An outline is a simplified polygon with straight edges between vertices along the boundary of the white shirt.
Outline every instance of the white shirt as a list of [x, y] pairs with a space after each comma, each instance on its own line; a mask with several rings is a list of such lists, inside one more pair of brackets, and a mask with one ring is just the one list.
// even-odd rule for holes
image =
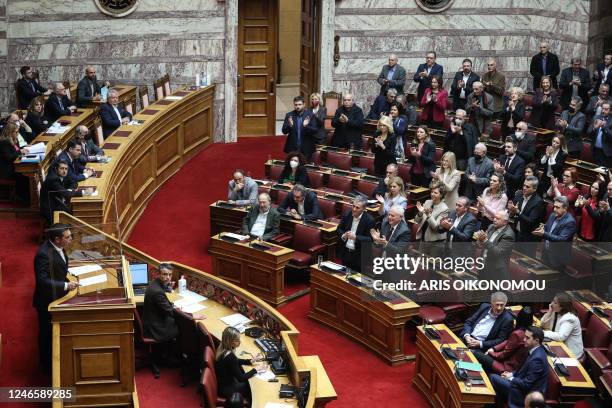
[[[57, 246], [51, 241], [49, 241], [57, 252], [58, 252], [65, 264], [66, 263], [67, 263], [64, 253], [62, 248]], [[64, 282], [64, 289], [66, 292], [67, 288], [67, 282]]]
[[304, 201], [298, 203], [298, 212], [300, 215], [304, 215], [305, 213], [304, 205]]
[[542, 158], [541, 161], [542, 164], [547, 164], [547, 177], [549, 177], [553, 176], [552, 165], [556, 165], [556, 158], [560, 150], [557, 150], [557, 151], [547, 158], [545, 154]]
[[[353, 234], [356, 234], [356, 231], [362, 215], [364, 214], [362, 213], [359, 217], [355, 218], [354, 216], [353, 219], [350, 232]], [[346, 242], [346, 247], [349, 249], [354, 250], [355, 248], [355, 240], [349, 238]]]
[[471, 334], [471, 338], [472, 337], [480, 342], [480, 347], [482, 347], [482, 343], [488, 336], [498, 316], [494, 316], [491, 312], [491, 309], [474, 327]]
[[269, 209], [267, 212], [263, 213], [260, 211], [255, 222], [252, 227], [250, 233], [255, 236], [260, 237], [264, 235], [268, 215], [269, 213]]
[[[524, 197], [522, 202], [519, 208], [519, 210], [518, 214], [520, 215], [528, 202], [531, 198], [533, 195], [532, 193], [530, 196], [526, 197]], [[516, 226], [517, 231], [521, 232], [520, 231], [520, 222], [517, 221]]]
[[464, 73], [463, 78], [464, 86], [461, 88], [461, 92], [459, 97], [462, 99], [465, 99], [466, 97], [465, 89], [467, 85], [468, 80], [470, 75], [465, 75]]
[[[449, 230], [449, 231], [453, 229], [453, 228], [457, 228], [462, 219], [465, 216], [465, 212], [463, 215], [456, 217], [456, 218], [453, 224]], [[454, 238], [454, 234], [450, 234], [450, 239], [449, 237], [450, 242], [452, 242]]]
[[111, 105], [113, 108], [120, 122], [121, 122], [122, 118], [120, 113], [117, 108], [117, 106], [113, 105]]

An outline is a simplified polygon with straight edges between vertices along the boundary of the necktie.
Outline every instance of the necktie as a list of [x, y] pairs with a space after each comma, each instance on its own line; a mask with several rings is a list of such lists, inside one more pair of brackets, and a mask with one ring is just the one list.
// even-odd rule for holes
[[65, 110], [65, 109], [62, 102], [62, 98], [60, 96], [56, 97], [58, 98], [60, 108], [62, 111]]
[[509, 167], [512, 159], [511, 157], [507, 157], [505, 165], [505, 170], [508, 170]]
[[33, 92], [36, 93], [36, 91], [33, 81], [28, 81]]
[[391, 227], [387, 233], [385, 238], [388, 242], [393, 234], [393, 230], [394, 232], [395, 227]]
[[543, 75], [546, 75], [546, 56], [543, 56], [542, 59], [542, 71]]
[[303, 120], [302, 115], [297, 115], [296, 118], [296, 123], [297, 127], [296, 131], [297, 137], [297, 143], [298, 149], [301, 145], [301, 136]]

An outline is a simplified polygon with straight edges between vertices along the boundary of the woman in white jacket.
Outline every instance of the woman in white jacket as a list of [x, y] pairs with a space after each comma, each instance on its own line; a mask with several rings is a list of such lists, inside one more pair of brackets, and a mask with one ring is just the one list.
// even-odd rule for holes
[[541, 326], [544, 331], [545, 338], [554, 341], [561, 341], [565, 343], [577, 359], [581, 359], [584, 353], [583, 346], [581, 325], [570, 296], [565, 293], [558, 293], [550, 304], [549, 309], [544, 315], [541, 320]]
[[454, 210], [456, 202], [459, 196], [458, 193], [461, 173], [456, 169], [456, 158], [454, 152], [448, 151], [441, 157], [441, 165], [432, 176], [434, 180], [443, 185], [446, 192], [444, 196], [444, 201], [449, 210]]

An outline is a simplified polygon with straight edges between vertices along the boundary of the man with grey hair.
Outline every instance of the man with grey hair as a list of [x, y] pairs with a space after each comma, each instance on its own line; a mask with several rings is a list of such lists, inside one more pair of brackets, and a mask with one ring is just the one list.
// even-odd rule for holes
[[516, 237], [517, 242], [526, 243], [530, 244], [520, 245], [520, 252], [521, 252], [533, 257], [535, 254], [537, 243], [540, 239], [531, 233], [538, 228], [544, 217], [545, 213], [545, 203], [537, 192], [539, 182], [536, 176], [529, 176], [524, 180], [522, 190], [516, 192], [515, 197], [509, 201], [507, 206], [510, 214], [515, 220]]
[[601, 115], [602, 111], [602, 105], [605, 103], [612, 103], [612, 98], [610, 98], [610, 84], [605, 83], [600, 86], [598, 90], [598, 94], [592, 96], [585, 110], [585, 114], [592, 118]]
[[484, 91], [492, 95], [494, 100], [494, 112], [496, 116], [501, 112], [503, 105], [503, 98], [506, 88], [506, 79], [504, 75], [497, 70], [497, 62], [492, 58], [487, 61], [487, 72], [482, 77], [482, 82], [484, 86]]
[[[562, 70], [559, 85], [561, 92], [561, 97], [560, 102], [563, 109], [567, 110], [569, 107], [571, 99], [578, 96], [584, 101], [588, 100], [588, 93], [592, 86], [591, 78], [588, 70], [582, 67], [581, 66], [581, 58], [576, 57], [571, 59], [571, 66]], [[587, 106], [582, 106], [583, 110]]]
[[457, 109], [455, 112], [455, 116], [450, 122], [449, 128], [446, 133], [444, 143], [444, 151], [450, 151], [454, 152], [456, 159], [456, 163], [457, 169], [463, 171], [466, 169], [468, 159], [474, 150], [475, 146], [478, 142], [478, 132], [473, 125], [466, 122], [466, 111], [462, 109]]
[[474, 155], [468, 159], [467, 166], [465, 173], [466, 181], [465, 194], [469, 199], [473, 201], [482, 194], [485, 188], [489, 186], [489, 180], [494, 171], [493, 161], [487, 156], [487, 146], [483, 143], [477, 143], [474, 148]]
[[347, 212], [343, 217], [337, 229], [339, 237], [338, 245], [339, 253], [344, 265], [357, 271], [361, 271], [361, 262], [362, 244], [368, 242], [372, 241], [370, 230], [374, 227], [375, 223], [374, 218], [366, 212], [367, 202], [366, 198], [360, 196], [353, 198], [352, 210]]
[[567, 143], [567, 148], [569, 156], [573, 158], [580, 158], [583, 146], [582, 135], [584, 135], [586, 118], [584, 114], [580, 111], [584, 100], [578, 96], [572, 96], [568, 109], [563, 111], [560, 118], [557, 123], [558, 131], [564, 135]]
[[55, 122], [60, 116], [68, 116], [77, 109], [67, 95], [68, 90], [66, 90], [63, 84], [58, 82], [54, 84], [53, 93], [48, 98], [45, 104], [45, 109], [44, 107], [45, 115], [49, 122]]
[[533, 77], [533, 91], [540, 87], [540, 83], [543, 76], [550, 76], [552, 84], [551, 82], [552, 87], [557, 88], [557, 77], [560, 72], [559, 58], [554, 53], [550, 52], [550, 45], [546, 42], [541, 42], [539, 45], [540, 52], [532, 57], [530, 65], [530, 73]]
[[491, 121], [493, 117], [494, 109], [494, 100], [491, 94], [484, 91], [483, 84], [479, 81], [473, 82], [473, 91], [467, 98], [466, 107], [466, 111], [470, 116], [470, 123], [474, 124], [480, 133], [490, 135], [492, 132], [492, 125]]
[[476, 228], [477, 222], [476, 218], [469, 211], [469, 205], [470, 201], [466, 196], [462, 196], [457, 199], [454, 210], [450, 212], [449, 217], [440, 221], [440, 227], [448, 231], [446, 240], [449, 244], [450, 248], [454, 242], [468, 242], [472, 241], [472, 237]]
[[278, 211], [271, 207], [271, 199], [268, 193], [261, 193], [258, 197], [258, 204], [253, 206], [248, 212], [244, 219], [243, 218], [241, 233], [249, 236], [267, 241], [279, 234], [280, 230], [280, 215]]
[[589, 126], [587, 134], [592, 142], [593, 161], [600, 166], [611, 168], [612, 166], [612, 115], [610, 115], [612, 103], [603, 103], [601, 107], [601, 114], [594, 117], [592, 122]]
[[363, 110], [355, 104], [354, 98], [352, 94], [348, 93], [343, 96], [343, 101], [342, 106], [338, 108], [332, 121], [332, 126], [335, 130], [330, 144], [335, 147], [346, 148], [352, 148], [361, 150], [362, 146], [362, 134], [364, 119]]
[[397, 94], [404, 94], [404, 87], [406, 79], [406, 72], [404, 68], [398, 64], [398, 59], [395, 54], [391, 54], [388, 59], [388, 64], [383, 66], [377, 81], [381, 86], [380, 95], [383, 96], [387, 95], [387, 91], [391, 89], [395, 90]]
[[105, 139], [120, 126], [129, 123], [132, 118], [132, 114], [119, 105], [119, 99], [118, 92], [112, 88], [108, 93], [107, 102], [101, 105], [99, 113], [101, 119], [104, 139]]
[[75, 138], [81, 146], [81, 155], [79, 159], [83, 164], [90, 162], [96, 162], [101, 160], [104, 155], [104, 151], [99, 147], [95, 145], [90, 135], [89, 129], [83, 125], [79, 125], [75, 130]]
[[371, 107], [370, 111], [368, 115], [368, 119], [376, 120], [380, 119], [382, 115], [389, 116], [391, 108], [395, 103], [395, 99], [397, 95], [397, 90], [393, 88], [390, 88], [385, 95], [379, 95], [375, 100]]
[[324, 218], [319, 205], [316, 193], [307, 189], [302, 184], [296, 184], [291, 191], [285, 198], [278, 208], [279, 213], [287, 215], [297, 220], [314, 221]]
[[479, 273], [479, 279], [497, 280], [500, 279], [508, 279], [509, 275], [509, 261], [514, 245], [515, 235], [508, 223], [509, 215], [506, 210], [501, 210], [495, 214], [493, 222], [488, 228], [486, 232], [482, 230], [476, 232], [474, 236], [479, 246], [484, 249], [482, 256], [485, 260], [483, 269]]
[[409, 242], [410, 240], [410, 231], [404, 218], [404, 208], [399, 205], [393, 205], [390, 209], [387, 215], [383, 220], [380, 230], [372, 229], [370, 230], [371, 236], [375, 244], [385, 246], [390, 243]]
[[255, 205], [258, 201], [258, 185], [252, 178], [246, 177], [244, 171], [240, 169], [236, 169], [233, 174], [233, 179], [229, 181], [227, 199], [230, 203], [240, 205]]
[[554, 197], [553, 211], [550, 215], [545, 225], [540, 227], [532, 232], [533, 235], [543, 238], [544, 242], [543, 257], [544, 263], [559, 271], [563, 272], [571, 256], [572, 248], [572, 242], [577, 229], [576, 222], [573, 216], [568, 212], [569, 204], [568, 199], [564, 196]]
[[514, 319], [511, 313], [505, 309], [508, 299], [505, 293], [501, 292], [495, 292], [491, 294], [490, 303], [483, 303], [480, 307], [477, 312], [465, 321], [460, 337], [470, 349], [475, 349], [484, 352], [490, 348], [492, 348], [506, 340], [512, 331]]

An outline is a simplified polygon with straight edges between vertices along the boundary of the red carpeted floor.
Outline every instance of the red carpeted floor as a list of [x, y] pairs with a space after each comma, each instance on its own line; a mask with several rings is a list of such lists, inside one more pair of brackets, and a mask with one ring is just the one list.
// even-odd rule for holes
[[[159, 259], [175, 260], [205, 271], [210, 270], [210, 259], [207, 252], [210, 223], [208, 206], [213, 200], [225, 198], [227, 182], [235, 168], [241, 168], [254, 177], [263, 177], [264, 163], [269, 156], [282, 157], [283, 137], [243, 138], [237, 144], [215, 144], [198, 155], [160, 189], [143, 214], [131, 235], [129, 243]], [[399, 367], [390, 367], [371, 352], [340, 334], [307, 318], [309, 303], [307, 296], [283, 306], [279, 310], [300, 329], [300, 355], [319, 355], [338, 394], [338, 401], [331, 403], [330, 407], [427, 407], [427, 403], [411, 386], [415, 363], [408, 363]], [[36, 341], [37, 331], [35, 310], [30, 306], [34, 284], [33, 259], [37, 246], [38, 222], [33, 220], [0, 219], [0, 260], [3, 270], [3, 284], [0, 290], [0, 332], [2, 336], [2, 363], [0, 367], [0, 386], [24, 386], [47, 385], [50, 380], [38, 372]], [[137, 385], [141, 407], [145, 408], [198, 406], [198, 399], [193, 386], [180, 389], [177, 369], [162, 368], [162, 377], [157, 381], [147, 369], [137, 370]], [[26, 407], [43, 406], [32, 404], [6, 404], [2, 406]], [[414, 344], [408, 343], [409, 352]]]

